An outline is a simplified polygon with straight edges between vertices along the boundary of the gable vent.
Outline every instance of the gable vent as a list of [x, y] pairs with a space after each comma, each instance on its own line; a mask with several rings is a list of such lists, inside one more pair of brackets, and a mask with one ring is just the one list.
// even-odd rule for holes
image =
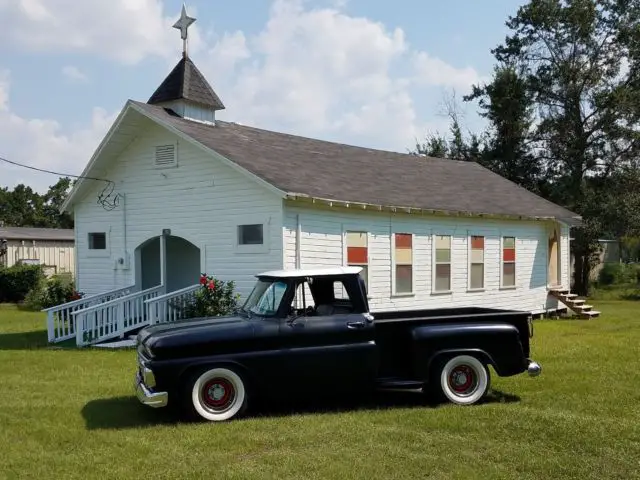
[[167, 145], [160, 145], [155, 147], [155, 154], [154, 163], [156, 167], [172, 167], [177, 166], [176, 148], [174, 144]]

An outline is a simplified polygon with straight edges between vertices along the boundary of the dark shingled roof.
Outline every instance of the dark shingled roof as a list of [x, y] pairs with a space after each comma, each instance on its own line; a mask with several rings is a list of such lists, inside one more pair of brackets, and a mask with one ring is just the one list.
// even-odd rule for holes
[[74, 229], [37, 228], [23, 227], [0, 227], [0, 239], [15, 240], [45, 240], [68, 241], [75, 241]]
[[185, 99], [218, 110], [225, 109], [224, 105], [205, 78], [188, 56], [184, 56], [155, 91], [147, 103], [154, 104], [181, 99]]
[[536, 195], [474, 162], [432, 158], [345, 145], [281, 133], [220, 121], [214, 126], [184, 119], [161, 107], [133, 102], [150, 116], [168, 124], [205, 146], [213, 150], [286, 193], [339, 201], [370, 204], [388, 207], [405, 207], [454, 213], [518, 216], [533, 218], [548, 217], [574, 224], [579, 222], [578, 215]]

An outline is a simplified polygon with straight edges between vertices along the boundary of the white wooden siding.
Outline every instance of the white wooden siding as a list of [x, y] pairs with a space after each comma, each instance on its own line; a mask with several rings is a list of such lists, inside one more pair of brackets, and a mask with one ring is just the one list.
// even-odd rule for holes
[[[297, 219], [301, 221], [300, 255], [302, 268], [346, 264], [342, 232], [349, 230], [368, 231], [369, 259], [369, 296], [372, 311], [395, 309], [436, 308], [460, 306], [476, 306], [517, 309], [541, 313], [547, 306], [547, 279], [548, 257], [547, 225], [540, 222], [510, 221], [494, 221], [466, 218], [420, 217], [413, 216], [301, 207], [287, 201], [285, 208], [284, 231], [285, 268], [295, 268]], [[414, 295], [392, 295], [391, 235], [395, 233], [414, 233], [413, 255], [414, 281]], [[452, 235], [452, 293], [442, 294], [432, 293], [432, 243], [434, 234]], [[470, 235], [485, 235], [485, 290], [468, 292], [468, 244]], [[516, 236], [516, 289], [500, 289], [501, 250], [500, 236]], [[563, 230], [563, 266], [568, 260], [568, 252], [565, 248], [567, 231]]]
[[[276, 195], [232, 169], [218, 162], [199, 148], [181, 140], [163, 128], [150, 122], [146, 133], [136, 138], [119, 157], [112, 160], [109, 170], [102, 172], [93, 172], [93, 176], [111, 179], [116, 183], [115, 193], [124, 194], [119, 206], [110, 212], [97, 205], [97, 197], [103, 186], [98, 183], [75, 207], [78, 252], [79, 288], [86, 293], [97, 293], [135, 284], [135, 248], [147, 240], [162, 234], [162, 229], [171, 229], [171, 234], [186, 239], [200, 249], [202, 271], [224, 280], [234, 280], [239, 293], [246, 295], [255, 281], [254, 275], [260, 271], [282, 267], [282, 201]], [[263, 248], [244, 249], [236, 247], [237, 224], [265, 223], [265, 244]], [[154, 165], [155, 145], [177, 144], [178, 167], [169, 169], [157, 169]], [[88, 236], [89, 232], [107, 232], [107, 250], [103, 252], [88, 249]], [[127, 258], [124, 268], [116, 266], [117, 258]]]
[[174, 110], [179, 115], [184, 118], [205, 123], [213, 124], [215, 121], [215, 111], [208, 107], [202, 106], [183, 100], [176, 100], [178, 101], [164, 102], [161, 106]]
[[48, 274], [63, 273], [69, 273], [73, 274], [75, 270], [75, 250], [73, 242], [68, 241], [30, 240], [21, 241], [19, 240], [9, 240], [7, 244], [7, 255], [0, 260], [6, 267], [10, 267], [22, 260], [38, 260], [40, 264], [46, 267], [44, 271]]

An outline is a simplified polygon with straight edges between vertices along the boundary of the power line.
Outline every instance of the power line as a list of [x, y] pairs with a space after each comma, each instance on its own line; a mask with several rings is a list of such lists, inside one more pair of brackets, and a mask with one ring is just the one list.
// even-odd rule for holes
[[118, 192], [111, 200], [111, 197], [115, 189], [115, 183], [110, 180], [86, 176], [61, 173], [32, 166], [13, 161], [0, 156], [0, 161], [20, 167], [64, 177], [71, 177], [79, 179], [84, 179], [104, 182], [107, 184], [99, 194], [97, 203], [102, 206], [105, 210], [110, 211], [118, 207], [121, 196]]
[[94, 180], [108, 182], [112, 182], [109, 180], [96, 178], [62, 173], [39, 168], [24, 164], [9, 160], [0, 156], [0, 161], [3, 161], [7, 163], [15, 165], [20, 167], [38, 171], [55, 175], [65, 177], [84, 178]]

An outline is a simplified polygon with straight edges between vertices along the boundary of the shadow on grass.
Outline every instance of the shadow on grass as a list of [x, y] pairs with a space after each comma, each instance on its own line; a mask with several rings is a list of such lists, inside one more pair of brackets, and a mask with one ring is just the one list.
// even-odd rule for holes
[[47, 349], [56, 350], [54, 349], [77, 350], [74, 339], [54, 344], [48, 344], [47, 330], [41, 330], [37, 331], [18, 332], [8, 333], [4, 333], [0, 334], [0, 350], [26, 350]]
[[142, 405], [135, 396], [128, 396], [94, 400], [86, 404], [81, 411], [87, 429], [91, 430], [100, 429], [125, 429], [156, 426], [177, 423], [178, 418], [172, 409], [156, 409]]
[[[246, 418], [272, 418], [300, 415], [336, 414], [348, 412], [371, 410], [386, 410], [416, 408], [431, 410], [446, 404], [428, 399], [419, 392], [379, 392], [369, 396], [358, 396], [347, 398], [330, 398], [322, 400], [297, 399], [284, 402], [267, 401], [253, 406]], [[95, 400], [86, 404], [82, 411], [87, 429], [122, 429], [152, 427], [164, 425], [173, 425], [187, 421], [175, 408], [155, 409], [141, 405], [134, 396]], [[492, 389], [480, 404], [503, 403], [513, 403], [521, 401], [519, 396]]]

